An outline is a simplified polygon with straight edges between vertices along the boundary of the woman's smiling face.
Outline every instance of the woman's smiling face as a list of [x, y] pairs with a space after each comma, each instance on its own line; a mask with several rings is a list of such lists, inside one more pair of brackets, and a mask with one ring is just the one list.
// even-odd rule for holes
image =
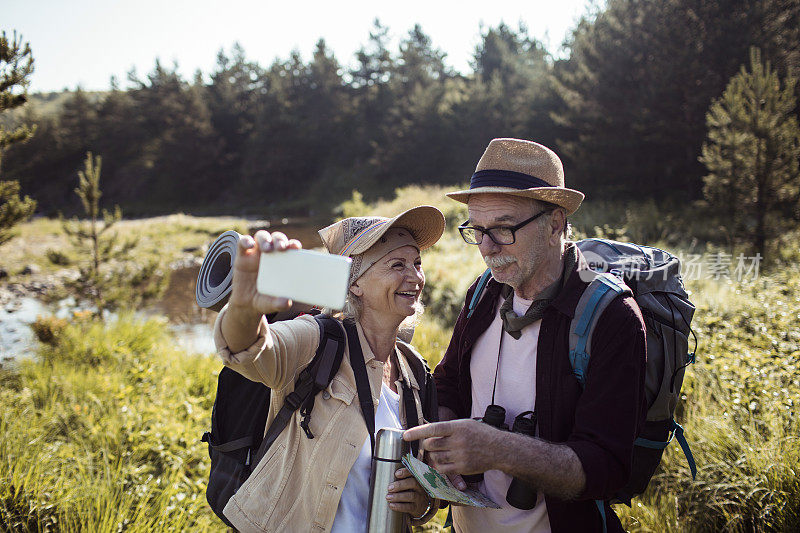
[[402, 320], [408, 316], [414, 315], [425, 281], [419, 250], [415, 246], [407, 245], [396, 249], [386, 254], [374, 264], [354, 283], [350, 290], [361, 299], [363, 314], [372, 313]]

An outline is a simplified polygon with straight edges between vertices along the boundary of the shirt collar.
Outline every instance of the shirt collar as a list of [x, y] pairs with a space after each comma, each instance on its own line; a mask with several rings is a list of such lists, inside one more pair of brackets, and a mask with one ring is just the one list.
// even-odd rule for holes
[[[413, 389], [419, 390], [419, 386], [401, 350], [395, 345], [394, 353], [398, 364], [398, 381], [407, 383]], [[364, 358], [366, 364], [376, 358], [367, 341], [360, 323], [356, 322], [357, 331]]]

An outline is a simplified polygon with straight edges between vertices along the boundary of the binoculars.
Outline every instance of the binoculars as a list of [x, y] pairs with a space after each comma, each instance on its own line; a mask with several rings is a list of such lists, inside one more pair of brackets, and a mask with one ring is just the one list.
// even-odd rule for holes
[[[506, 500], [513, 507], [524, 510], [529, 510], [535, 507], [538, 494], [537, 489], [526, 482], [514, 477], [507, 491]], [[534, 436], [536, 428], [536, 411], [526, 411], [516, 416], [510, 432]], [[510, 430], [505, 423], [506, 411], [502, 406], [492, 404], [487, 406], [484, 415], [480, 420], [489, 425], [505, 431]], [[476, 481], [473, 476], [464, 476], [469, 481]], [[476, 479], [479, 480], [481, 475]]]

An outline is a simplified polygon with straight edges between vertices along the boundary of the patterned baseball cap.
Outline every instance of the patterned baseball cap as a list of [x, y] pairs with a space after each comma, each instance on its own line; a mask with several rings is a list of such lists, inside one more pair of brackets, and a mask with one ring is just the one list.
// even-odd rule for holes
[[365, 217], [352, 217], [341, 220], [318, 231], [321, 238], [329, 253], [346, 256], [353, 258], [351, 269], [351, 283], [361, 275], [374, 262], [371, 257], [366, 263], [362, 261], [366, 252], [374, 245], [382, 240], [386, 241], [387, 233], [391, 229], [403, 228], [410, 233], [410, 238], [403, 236], [402, 232], [390, 231], [392, 241], [399, 243], [416, 244], [420, 251], [427, 249], [437, 242], [443, 233], [445, 226], [445, 216], [434, 206], [417, 206], [391, 218], [377, 216]]
[[408, 210], [392, 218], [376, 216], [368, 217], [352, 217], [341, 220], [322, 229], [318, 232], [329, 253], [351, 257], [362, 253], [368, 249], [380, 239], [386, 231], [393, 227], [399, 227], [407, 229], [412, 235], [421, 252], [436, 243], [444, 232], [445, 224], [444, 215], [436, 208], [432, 206], [419, 206]]

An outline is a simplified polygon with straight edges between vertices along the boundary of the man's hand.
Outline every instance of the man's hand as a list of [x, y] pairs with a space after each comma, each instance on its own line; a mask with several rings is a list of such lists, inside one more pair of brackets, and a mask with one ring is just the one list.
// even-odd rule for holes
[[565, 445], [548, 442], [522, 434], [500, 430], [479, 421], [468, 419], [460, 419], [419, 426], [405, 431], [403, 437], [405, 441], [422, 440], [422, 448], [428, 452], [430, 464], [440, 472], [446, 474], [473, 474], [493, 470], [498, 470], [529, 483], [545, 493], [563, 499], [574, 499], [584, 491], [586, 483], [585, 473], [578, 457], [572, 449]]
[[421, 447], [427, 451], [431, 466], [443, 474], [476, 474], [497, 468], [501, 445], [504, 432], [479, 421], [468, 419], [461, 419], [422, 425], [405, 431], [403, 438], [407, 441], [421, 440]]

